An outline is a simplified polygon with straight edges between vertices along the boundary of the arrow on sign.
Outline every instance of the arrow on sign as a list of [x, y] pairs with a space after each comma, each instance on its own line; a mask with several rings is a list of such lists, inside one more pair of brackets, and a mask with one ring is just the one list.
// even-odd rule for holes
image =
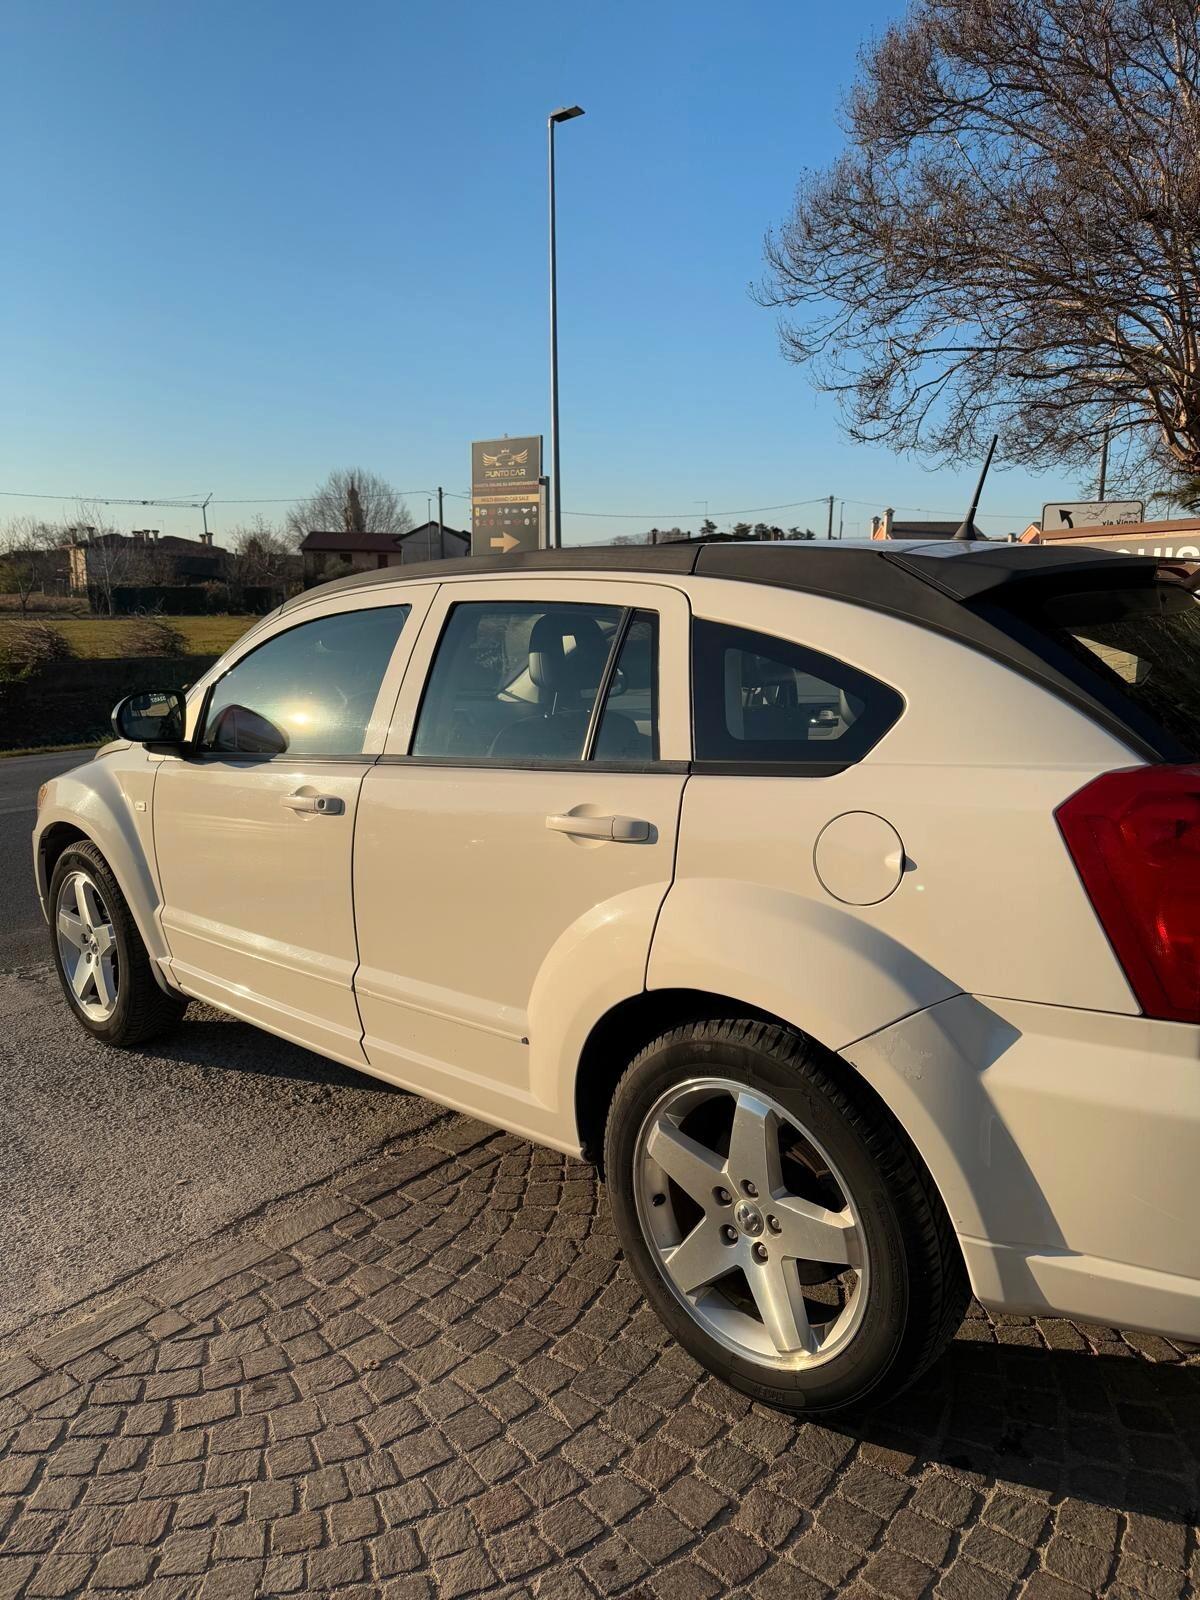
[[498, 537], [491, 537], [490, 546], [493, 550], [497, 549], [506, 554], [519, 545], [521, 541], [507, 532]]

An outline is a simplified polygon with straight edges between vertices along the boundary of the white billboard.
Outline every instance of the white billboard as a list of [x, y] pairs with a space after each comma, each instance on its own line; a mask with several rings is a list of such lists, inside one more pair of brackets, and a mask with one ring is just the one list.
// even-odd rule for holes
[[1042, 532], [1046, 534], [1093, 526], [1116, 526], [1129, 523], [1138, 523], [1144, 520], [1144, 501], [1124, 501], [1064, 502], [1046, 504], [1043, 508], [1041, 524]]

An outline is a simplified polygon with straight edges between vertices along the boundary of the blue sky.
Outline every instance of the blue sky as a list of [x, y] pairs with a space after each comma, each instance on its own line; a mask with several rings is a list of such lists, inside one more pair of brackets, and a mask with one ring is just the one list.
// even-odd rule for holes
[[[871, 0], [845, 6], [664, 0], [372, 2], [7, 0], [0, 26], [0, 123], [5, 244], [0, 261], [0, 489], [118, 497], [214, 494], [216, 501], [299, 496], [341, 464], [373, 467], [402, 489], [467, 488], [470, 439], [547, 430], [545, 113], [565, 102], [588, 112], [559, 133], [560, 329], [565, 542], [699, 519], [836, 494], [851, 536], [884, 504], [961, 514], [978, 466], [943, 472], [841, 439], [834, 404], [779, 355], [773, 315], [750, 301], [765, 228], [786, 216], [800, 169], [825, 163], [840, 145], [835, 109], [863, 38], [901, 8]], [[990, 532], [1021, 528], [1045, 500], [1087, 489], [1064, 474], [993, 473], [982, 521]], [[113, 509], [117, 526], [199, 527], [196, 512]], [[209, 515], [218, 535], [257, 511], [282, 515], [284, 505], [216, 504]], [[73, 515], [73, 501], [2, 499], [0, 514]], [[772, 511], [764, 520], [824, 526], [821, 506]], [[446, 521], [466, 526], [466, 502], [449, 498]], [[581, 512], [632, 512], [626, 521]]]

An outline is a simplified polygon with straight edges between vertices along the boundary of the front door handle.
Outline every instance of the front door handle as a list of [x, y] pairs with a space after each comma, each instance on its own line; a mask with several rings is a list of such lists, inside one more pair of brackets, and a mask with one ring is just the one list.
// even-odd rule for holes
[[596, 817], [566, 814], [546, 816], [546, 828], [577, 837], [606, 840], [614, 842], [639, 842], [650, 838], [650, 825], [646, 820], [620, 816], [602, 816]]
[[295, 793], [281, 796], [281, 805], [297, 812], [330, 815], [341, 814], [344, 810], [344, 802], [337, 796]]

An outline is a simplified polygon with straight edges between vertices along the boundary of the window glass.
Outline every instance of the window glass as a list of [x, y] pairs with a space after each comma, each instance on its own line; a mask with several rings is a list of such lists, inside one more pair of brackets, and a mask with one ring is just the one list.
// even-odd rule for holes
[[653, 761], [658, 759], [657, 652], [657, 617], [654, 612], [635, 612], [623, 641], [599, 725], [593, 756], [596, 761]]
[[1200, 604], [1196, 586], [1200, 581], [1196, 568], [1167, 569], [1158, 581], [1149, 582], [1142, 576], [1101, 588], [1063, 592], [1045, 585], [1027, 585], [1013, 609], [1037, 630], [1032, 641], [1037, 649], [1045, 641], [1056, 645], [1119, 692], [1119, 697], [1175, 738], [1192, 759], [1200, 755]]
[[419, 714], [413, 745], [413, 754], [502, 763], [526, 759], [581, 760], [595, 700], [622, 611], [616, 606], [517, 602], [473, 602], [454, 606], [441, 638]]
[[387, 665], [410, 608], [406, 605], [366, 609], [315, 619], [270, 639], [241, 660], [214, 685], [206, 716], [201, 748], [243, 754], [348, 755], [361, 753], [366, 730]]
[[898, 717], [904, 705], [896, 691], [829, 656], [768, 635], [697, 619], [693, 629], [693, 715], [696, 759], [713, 761], [812, 764], [857, 761], [877, 742]]

